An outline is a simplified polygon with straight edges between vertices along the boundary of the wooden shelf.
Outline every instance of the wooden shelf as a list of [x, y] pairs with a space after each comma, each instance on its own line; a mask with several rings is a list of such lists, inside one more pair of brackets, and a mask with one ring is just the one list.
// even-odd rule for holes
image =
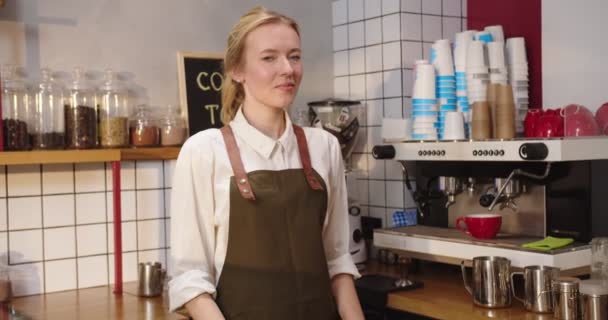
[[180, 151], [180, 147], [164, 147], [160, 148], [135, 148], [121, 149], [121, 160], [169, 160], [176, 159]]
[[71, 150], [41, 151], [14, 151], [0, 152], [0, 165], [17, 165], [40, 164], [79, 163], [106, 162], [125, 160], [167, 160], [176, 159], [180, 151], [180, 147], [164, 147], [162, 148], [142, 148], [136, 149], [132, 148], [118, 149]]

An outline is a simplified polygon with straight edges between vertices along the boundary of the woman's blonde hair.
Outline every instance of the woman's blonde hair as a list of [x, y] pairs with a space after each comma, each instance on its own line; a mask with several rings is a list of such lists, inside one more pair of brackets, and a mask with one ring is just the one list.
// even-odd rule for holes
[[278, 23], [285, 24], [294, 29], [296, 33], [300, 36], [299, 27], [293, 19], [282, 14], [272, 11], [260, 6], [252, 9], [240, 18], [234, 26], [229, 34], [227, 41], [227, 45], [224, 56], [224, 81], [222, 89], [222, 103], [221, 120], [224, 124], [228, 124], [235, 116], [239, 107], [243, 102], [245, 95], [242, 84], [237, 82], [230, 76], [231, 72], [235, 70], [243, 65], [243, 55], [245, 47], [245, 42], [247, 35], [260, 26], [269, 24]]

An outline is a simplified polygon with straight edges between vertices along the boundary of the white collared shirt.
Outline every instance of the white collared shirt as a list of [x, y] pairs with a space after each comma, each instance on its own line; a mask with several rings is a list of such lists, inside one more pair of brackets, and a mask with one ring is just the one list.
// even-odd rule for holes
[[[170, 310], [175, 310], [202, 293], [208, 293], [214, 296], [227, 253], [230, 204], [230, 178], [233, 173], [221, 132], [217, 129], [210, 129], [198, 133], [189, 138], [181, 149], [174, 172], [171, 200], [171, 271], [172, 279], [169, 284]], [[322, 234], [325, 253], [327, 260], [330, 278], [341, 273], [351, 274], [356, 278], [360, 277], [349, 252], [349, 229], [346, 187], [340, 146], [336, 138], [324, 130], [313, 128], [304, 128], [312, 165], [327, 185], [328, 201], [327, 212]], [[286, 114], [286, 129], [278, 140], [272, 139], [250, 125], [240, 109], [231, 124], [246, 172], [261, 170], [272, 170], [277, 171], [302, 167], [296, 139], [291, 122]]]

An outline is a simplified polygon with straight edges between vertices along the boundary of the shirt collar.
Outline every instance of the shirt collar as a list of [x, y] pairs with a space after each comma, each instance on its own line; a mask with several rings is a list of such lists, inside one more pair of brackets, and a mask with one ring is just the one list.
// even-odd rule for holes
[[295, 136], [291, 122], [287, 112], [284, 112], [286, 125], [283, 134], [276, 140], [267, 136], [249, 123], [242, 112], [242, 108], [239, 108], [234, 118], [230, 123], [230, 125], [236, 136], [238, 136], [258, 153], [266, 158], [270, 158], [272, 155], [274, 150], [283, 147], [285, 151], [290, 152], [295, 142]]

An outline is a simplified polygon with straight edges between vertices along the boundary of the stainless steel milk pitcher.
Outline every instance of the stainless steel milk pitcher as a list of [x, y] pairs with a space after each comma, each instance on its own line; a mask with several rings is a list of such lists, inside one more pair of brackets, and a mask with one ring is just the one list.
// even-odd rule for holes
[[510, 261], [509, 259], [502, 257], [483, 256], [473, 258], [472, 263], [472, 285], [469, 285], [466, 274], [465, 264], [464, 260], [461, 264], [461, 268], [465, 287], [472, 296], [475, 304], [483, 307], [494, 308], [507, 307], [511, 305]]

